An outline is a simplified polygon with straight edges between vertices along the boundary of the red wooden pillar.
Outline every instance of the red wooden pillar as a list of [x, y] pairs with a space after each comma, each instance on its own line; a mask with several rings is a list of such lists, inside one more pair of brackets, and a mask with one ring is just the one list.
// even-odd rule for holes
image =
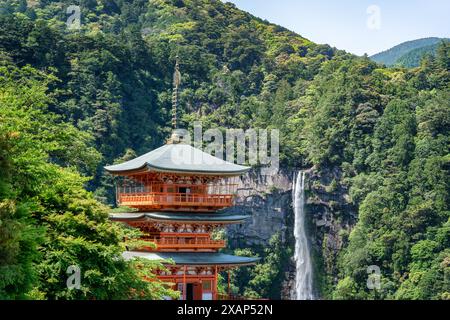
[[213, 300], [217, 300], [217, 293], [218, 287], [217, 289], [218, 282], [217, 284], [218, 280], [218, 273], [217, 264], [215, 267], [214, 281], [213, 296]]
[[186, 300], [187, 286], [186, 279], [186, 275], [187, 269], [186, 265], [184, 265], [183, 278], [183, 300]]

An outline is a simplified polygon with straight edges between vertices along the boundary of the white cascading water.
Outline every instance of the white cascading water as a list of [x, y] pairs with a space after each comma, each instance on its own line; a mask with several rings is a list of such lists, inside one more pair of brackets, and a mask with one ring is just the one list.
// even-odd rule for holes
[[294, 299], [299, 300], [314, 300], [313, 289], [313, 281], [312, 266], [309, 245], [307, 239], [305, 227], [305, 213], [304, 209], [305, 199], [305, 194], [304, 190], [305, 182], [305, 171], [300, 171], [294, 179], [293, 186], [293, 205], [295, 216], [294, 237], [295, 235], [295, 251], [296, 271]]

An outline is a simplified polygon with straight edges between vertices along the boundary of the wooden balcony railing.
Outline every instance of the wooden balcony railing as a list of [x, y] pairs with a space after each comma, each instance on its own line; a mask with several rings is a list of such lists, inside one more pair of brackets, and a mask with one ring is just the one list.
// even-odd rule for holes
[[237, 191], [238, 184], [224, 183], [192, 184], [194, 183], [172, 183], [150, 182], [141, 183], [134, 181], [129, 181], [127, 184], [123, 183], [116, 186], [118, 194], [119, 193], [125, 194], [130, 193], [159, 193], [164, 192], [177, 193], [181, 193], [180, 189], [189, 189], [192, 194], [199, 193], [208, 194], [223, 195], [232, 194]]
[[[148, 238], [144, 239], [156, 243], [156, 250], [160, 250], [169, 249], [173, 250], [176, 249], [189, 249], [193, 250], [214, 249], [214, 250], [224, 248], [226, 244], [225, 240], [214, 240], [207, 238], [195, 238], [191, 239], [179, 238]], [[144, 248], [151, 251], [155, 251], [155, 249], [151, 248]]]
[[142, 207], [159, 208], [164, 206], [197, 207], [207, 207], [224, 208], [232, 206], [234, 196], [232, 195], [193, 194], [178, 193], [118, 193], [118, 201], [120, 205], [132, 207]]
[[230, 294], [217, 294], [217, 300], [249, 300], [264, 301], [269, 299], [257, 298], [252, 298], [246, 297]]

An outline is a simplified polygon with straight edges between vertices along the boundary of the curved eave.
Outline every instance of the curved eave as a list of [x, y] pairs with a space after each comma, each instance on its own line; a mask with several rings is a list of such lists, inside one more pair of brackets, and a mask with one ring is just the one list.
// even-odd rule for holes
[[129, 260], [137, 258], [146, 259], [152, 261], [158, 261], [164, 264], [187, 265], [191, 265], [202, 266], [206, 265], [229, 266], [244, 266], [256, 264], [261, 258], [235, 256], [221, 253], [183, 253], [161, 252], [152, 253], [135, 251], [125, 251], [122, 255], [125, 260]]
[[114, 166], [108, 166], [104, 167], [105, 170], [114, 175], [129, 175], [141, 173], [146, 172], [153, 172], [172, 173], [196, 175], [209, 175], [229, 177], [238, 176], [246, 173], [252, 168], [242, 166], [242, 169], [238, 170], [228, 171], [202, 170], [197, 169], [193, 170], [167, 167], [158, 166], [147, 163], [140, 167], [135, 168], [127, 170], [116, 170], [112, 168]]
[[178, 173], [187, 174], [213, 175], [224, 176], [236, 176], [241, 175], [247, 172], [252, 168], [249, 167], [243, 167], [242, 165], [242, 169], [236, 170], [225, 171], [203, 170], [195, 169], [197, 170], [190, 170], [186, 169], [161, 167], [149, 164], [147, 164], [148, 169], [153, 169], [153, 171], [160, 172]]
[[104, 169], [111, 174], [116, 175], [128, 175], [142, 173], [149, 171], [146, 164], [141, 167], [131, 169], [127, 170], [116, 170], [111, 168], [114, 166], [105, 166]]
[[144, 220], [145, 218], [145, 214], [143, 213], [111, 213], [110, 212], [109, 217], [111, 220], [120, 221], [133, 221]]
[[154, 213], [121, 213], [115, 214], [113, 213], [109, 215], [111, 220], [122, 221], [161, 221], [165, 222], [169, 221], [184, 222], [188, 223], [189, 222], [196, 223], [204, 221], [205, 222], [209, 222], [231, 224], [237, 224], [242, 222], [250, 218], [250, 215], [225, 214], [215, 213], [210, 214], [180, 213], [172, 213], [156, 212]]

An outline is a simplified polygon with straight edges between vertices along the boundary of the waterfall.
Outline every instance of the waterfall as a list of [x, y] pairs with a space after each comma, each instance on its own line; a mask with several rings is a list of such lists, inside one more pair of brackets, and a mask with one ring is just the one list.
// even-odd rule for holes
[[295, 216], [294, 234], [295, 238], [295, 258], [296, 266], [295, 289], [293, 297], [297, 300], [314, 300], [313, 289], [313, 283], [312, 266], [309, 246], [306, 234], [305, 225], [305, 209], [304, 211], [305, 197], [304, 189], [305, 181], [305, 172], [301, 171], [294, 177], [293, 188], [293, 205]]

